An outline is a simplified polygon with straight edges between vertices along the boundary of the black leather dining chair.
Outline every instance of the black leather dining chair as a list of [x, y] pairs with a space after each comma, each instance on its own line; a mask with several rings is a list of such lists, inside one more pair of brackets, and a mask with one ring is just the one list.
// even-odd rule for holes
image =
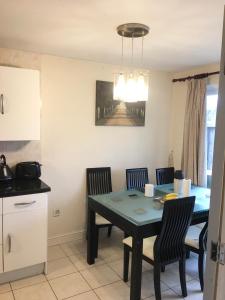
[[131, 169], [126, 169], [126, 181], [127, 189], [130, 190], [135, 189], [143, 191], [145, 186], [145, 184], [149, 183], [148, 173], [148, 169], [146, 168], [133, 168]]
[[173, 183], [174, 181], [174, 167], [170, 167], [166, 168], [157, 168], [156, 171], [156, 181], [157, 185]]
[[[195, 196], [166, 201], [164, 205], [161, 230], [158, 236], [143, 239], [143, 254], [142, 259], [154, 266], [154, 284], [156, 300], [161, 300], [160, 276], [162, 268], [169, 264], [179, 261], [179, 270], [182, 293], [183, 297], [187, 297], [186, 278], [185, 269], [186, 255], [185, 238], [191, 221], [195, 200]], [[123, 279], [126, 283], [128, 281], [129, 259], [129, 252], [132, 251], [132, 237], [128, 237], [123, 240], [124, 246], [124, 272]]]
[[[103, 167], [99, 168], [87, 168], [86, 171], [87, 193], [89, 195], [106, 194], [112, 192], [111, 170], [111, 168], [109, 167]], [[113, 226], [111, 222], [110, 222], [106, 219], [98, 214], [96, 214], [96, 247], [98, 250], [98, 245], [99, 229], [102, 228], [108, 228], [108, 237], [112, 236], [111, 235], [112, 227]]]
[[197, 254], [198, 254], [198, 266], [199, 278], [201, 289], [202, 292], [204, 288], [204, 262], [206, 249], [207, 243], [208, 223], [209, 222], [206, 222], [203, 227], [204, 228], [201, 228], [197, 226], [190, 226], [185, 240], [185, 244], [188, 251], [191, 251]]

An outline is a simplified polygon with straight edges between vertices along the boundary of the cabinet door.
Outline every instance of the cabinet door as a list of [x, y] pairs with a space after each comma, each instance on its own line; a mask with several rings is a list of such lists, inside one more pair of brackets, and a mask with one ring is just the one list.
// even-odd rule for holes
[[3, 236], [4, 258], [4, 272], [18, 269], [44, 262], [47, 260], [47, 195], [42, 195], [46, 197], [46, 209], [40, 208], [32, 210], [24, 210], [20, 212], [3, 215]]
[[0, 70], [0, 141], [21, 140], [40, 140], [40, 84], [39, 71], [19, 68], [6, 67], [2, 66]]

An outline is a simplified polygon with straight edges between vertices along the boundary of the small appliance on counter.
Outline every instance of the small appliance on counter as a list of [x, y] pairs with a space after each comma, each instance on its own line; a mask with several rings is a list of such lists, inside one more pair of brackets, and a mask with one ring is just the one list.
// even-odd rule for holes
[[12, 180], [14, 176], [13, 177], [13, 173], [9, 167], [6, 163], [6, 159], [5, 155], [2, 154], [0, 157], [0, 182], [4, 182], [7, 181]]
[[16, 165], [16, 169], [15, 174], [17, 179], [38, 179], [41, 175], [41, 164], [38, 162], [33, 161], [29, 161], [27, 162], [21, 162]]

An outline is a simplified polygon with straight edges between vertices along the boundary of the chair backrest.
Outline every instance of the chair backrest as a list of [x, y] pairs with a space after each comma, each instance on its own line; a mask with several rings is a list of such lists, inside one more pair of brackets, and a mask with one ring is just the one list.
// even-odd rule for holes
[[165, 201], [163, 213], [161, 232], [157, 237], [154, 246], [154, 260], [160, 262], [165, 263], [174, 261], [185, 256], [185, 239], [192, 217], [194, 206], [195, 200], [195, 196], [190, 196], [192, 197], [188, 197], [172, 200]]
[[207, 243], [208, 229], [208, 222], [206, 222], [201, 231], [199, 237], [199, 249], [203, 251], [205, 251], [207, 247]]
[[174, 167], [170, 167], [166, 168], [160, 168], [156, 169], [156, 179], [157, 185], [172, 183], [174, 182]]
[[101, 168], [87, 168], [86, 170], [87, 190], [87, 194], [90, 195], [104, 194], [112, 192], [111, 172], [111, 168], [109, 167], [103, 167]]
[[127, 189], [129, 190], [134, 189], [143, 190], [145, 185], [145, 184], [149, 183], [148, 174], [148, 169], [146, 168], [134, 168], [132, 169], [126, 169], [126, 179]]

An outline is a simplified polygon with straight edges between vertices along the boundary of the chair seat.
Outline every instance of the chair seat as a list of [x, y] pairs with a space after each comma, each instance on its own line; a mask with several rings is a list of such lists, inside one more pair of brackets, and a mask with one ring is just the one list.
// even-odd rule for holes
[[112, 223], [100, 215], [98, 214], [96, 214], [96, 225], [105, 225], [110, 224], [108, 225], [112, 224]]
[[[152, 236], [154, 237], [151, 237], [143, 239], [143, 254], [146, 258], [147, 257], [153, 261], [154, 261], [154, 254], [153, 249], [155, 241], [157, 236]], [[128, 237], [124, 239], [123, 242], [125, 244], [131, 248], [132, 248], [132, 237]]]
[[190, 226], [187, 234], [185, 240], [185, 245], [190, 246], [196, 249], [199, 249], [199, 236], [201, 232], [202, 228], [201, 228], [197, 226]]

